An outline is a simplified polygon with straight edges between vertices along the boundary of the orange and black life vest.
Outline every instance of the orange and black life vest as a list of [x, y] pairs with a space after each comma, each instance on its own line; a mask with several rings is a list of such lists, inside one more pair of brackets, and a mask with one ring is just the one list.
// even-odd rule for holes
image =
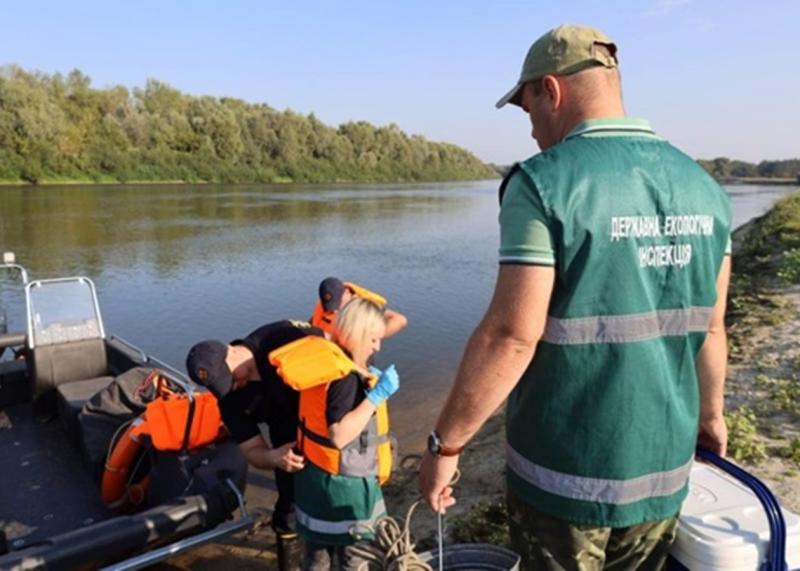
[[287, 385], [300, 392], [298, 444], [305, 458], [321, 469], [331, 474], [358, 477], [376, 476], [381, 484], [389, 479], [392, 466], [392, 445], [389, 430], [388, 406], [385, 402], [380, 405], [361, 434], [344, 448], [338, 449], [330, 439], [326, 415], [328, 390], [332, 383], [339, 381], [355, 370], [365, 381], [370, 389], [377, 381], [376, 376], [364, 371], [349, 359], [337, 344], [315, 336], [308, 336], [288, 344], [269, 353], [269, 359]]
[[[311, 320], [312, 325], [319, 328], [328, 333], [332, 333], [337, 311], [335, 310], [325, 311], [320, 301], [317, 301]], [[343, 286], [347, 288], [356, 296], [371, 301], [383, 308], [387, 303], [387, 299], [375, 292], [351, 282], [344, 282]]]

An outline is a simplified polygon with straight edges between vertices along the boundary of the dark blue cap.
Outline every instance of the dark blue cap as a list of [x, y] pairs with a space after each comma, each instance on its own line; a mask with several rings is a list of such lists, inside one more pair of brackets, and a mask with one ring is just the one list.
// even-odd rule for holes
[[335, 311], [339, 309], [344, 291], [345, 287], [342, 281], [335, 277], [328, 277], [321, 282], [319, 286], [319, 296], [322, 306], [325, 311]]
[[216, 340], [207, 340], [196, 344], [190, 350], [187, 356], [186, 365], [189, 376], [194, 382], [204, 386], [219, 399], [223, 398], [231, 389], [233, 384], [232, 374], [226, 362], [228, 346], [220, 341]]

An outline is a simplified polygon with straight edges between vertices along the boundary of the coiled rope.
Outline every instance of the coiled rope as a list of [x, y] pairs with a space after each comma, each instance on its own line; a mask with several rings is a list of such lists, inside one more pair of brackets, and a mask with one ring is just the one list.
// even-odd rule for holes
[[[417, 506], [423, 501], [421, 497], [409, 507], [402, 527], [396, 518], [385, 516], [376, 521], [374, 525], [357, 524], [349, 532], [358, 539], [366, 533], [373, 535], [373, 539], [351, 546], [350, 550], [352, 555], [364, 560], [357, 566], [357, 571], [433, 571], [433, 567], [422, 561], [415, 551], [415, 544], [411, 541], [410, 524], [411, 518]], [[443, 533], [441, 521], [442, 514], [438, 514], [439, 520], [438, 534], [439, 546], [439, 561], [440, 571], [442, 567], [442, 549]], [[454, 484], [461, 478], [458, 469], [450, 485]]]
[[410, 528], [410, 521], [413, 513], [422, 500], [417, 500], [409, 507], [402, 529], [397, 519], [390, 516], [385, 516], [381, 518], [372, 526], [361, 524], [354, 526], [350, 533], [358, 538], [365, 532], [375, 535], [372, 539], [366, 542], [355, 544], [350, 548], [353, 555], [364, 560], [357, 566], [357, 571], [433, 571], [432, 567], [422, 561], [414, 550], [416, 545], [411, 541]]

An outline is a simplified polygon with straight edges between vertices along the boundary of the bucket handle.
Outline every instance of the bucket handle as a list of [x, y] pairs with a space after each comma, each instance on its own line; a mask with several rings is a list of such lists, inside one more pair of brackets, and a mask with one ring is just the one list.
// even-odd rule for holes
[[778, 501], [766, 485], [760, 480], [737, 465], [702, 447], [696, 447], [696, 456], [704, 461], [714, 465], [735, 478], [752, 490], [764, 508], [768, 520], [770, 532], [770, 543], [768, 547], [766, 560], [761, 566], [759, 571], [788, 571], [788, 565], [786, 561], [786, 526], [784, 517]]

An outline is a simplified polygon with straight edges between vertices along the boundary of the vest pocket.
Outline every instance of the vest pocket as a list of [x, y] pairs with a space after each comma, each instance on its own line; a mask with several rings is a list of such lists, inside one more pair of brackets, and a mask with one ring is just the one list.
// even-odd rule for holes
[[378, 460], [377, 449], [376, 451], [378, 438], [376, 422], [373, 416], [365, 430], [355, 439], [340, 451], [340, 468], [339, 473], [344, 476], [365, 477], [377, 474]]

